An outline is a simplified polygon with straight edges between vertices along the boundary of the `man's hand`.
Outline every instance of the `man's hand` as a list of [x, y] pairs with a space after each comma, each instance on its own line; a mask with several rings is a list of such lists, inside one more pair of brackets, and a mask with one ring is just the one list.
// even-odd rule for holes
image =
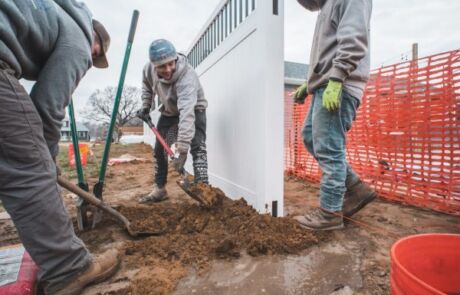
[[145, 121], [149, 118], [150, 112], [150, 107], [145, 106], [143, 107], [137, 111], [136, 115], [144, 121]]
[[189, 148], [189, 144], [184, 143], [180, 142], [176, 142], [176, 151], [178, 155], [175, 156], [173, 160], [173, 166], [177, 172], [182, 173], [183, 173], [184, 166], [186, 161]]
[[322, 101], [323, 99], [323, 105], [329, 112], [334, 111], [338, 109], [340, 105], [340, 97], [342, 89], [342, 82], [331, 80], [329, 80], [328, 84], [323, 94]]
[[307, 83], [306, 81], [305, 83], [298, 87], [292, 97], [295, 103], [300, 104], [304, 104], [306, 98], [308, 94], [308, 90]]
[[185, 163], [187, 159], [187, 153], [180, 153], [179, 155], [174, 157], [173, 161], [172, 161], [174, 169], [178, 172], [182, 174], [183, 172]]

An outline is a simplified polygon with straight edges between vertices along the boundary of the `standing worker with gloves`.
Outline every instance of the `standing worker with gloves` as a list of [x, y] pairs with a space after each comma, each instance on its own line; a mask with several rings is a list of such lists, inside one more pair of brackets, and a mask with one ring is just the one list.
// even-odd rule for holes
[[[143, 116], [148, 115], [155, 106], [154, 99], [157, 94], [162, 105], [160, 109], [161, 115], [156, 126], [160, 134], [171, 144], [177, 137], [176, 150], [179, 154], [173, 162], [174, 168], [181, 173], [186, 161], [189, 148], [193, 158], [194, 178], [196, 183], [208, 183], [206, 140], [206, 114], [207, 102], [197, 74], [187, 60], [185, 56], [177, 53], [172, 43], [162, 38], [151, 43], [149, 51], [150, 62], [145, 65], [143, 72], [143, 86], [142, 95], [143, 107], [140, 111]], [[168, 165], [167, 156], [161, 143], [157, 140], [154, 149], [154, 156], [156, 160], [155, 183], [153, 191], [140, 199], [140, 203], [159, 202], [168, 198], [165, 186], [167, 181]]]
[[304, 227], [315, 230], [329, 230], [343, 228], [343, 216], [351, 216], [376, 197], [376, 193], [367, 185], [363, 183], [347, 162], [345, 156], [346, 133], [350, 130], [358, 109], [370, 71], [370, 57], [369, 50], [370, 20], [372, 8], [372, 0], [297, 0], [301, 5], [311, 11], [320, 11], [316, 24], [314, 40], [311, 52], [310, 67], [307, 82], [298, 89], [294, 95], [294, 100], [302, 104], [307, 92], [313, 95], [309, 113], [304, 123], [302, 133], [305, 145], [310, 154], [317, 160], [322, 171], [322, 175], [320, 191], [320, 208], [316, 208], [303, 215], [294, 217]]
[[[57, 154], [60, 130], [71, 95], [82, 77], [93, 64], [97, 67], [107, 67], [106, 53], [111, 39], [102, 25], [94, 20], [84, 4], [65, 0], [2, 0], [0, 6], [0, 198], [6, 210], [11, 216], [23, 245], [39, 268], [38, 279], [46, 295], [76, 295], [81, 293], [85, 286], [91, 283], [104, 280], [113, 274], [119, 266], [118, 252], [114, 249], [92, 257], [82, 241], [76, 236], [70, 219], [65, 209], [56, 181], [56, 166], [54, 160]], [[35, 81], [30, 96], [19, 82], [21, 78]]]

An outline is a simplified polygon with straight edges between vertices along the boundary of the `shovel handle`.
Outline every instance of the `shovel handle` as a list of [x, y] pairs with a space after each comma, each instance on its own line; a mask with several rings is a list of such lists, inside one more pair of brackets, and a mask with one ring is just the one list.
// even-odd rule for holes
[[58, 183], [63, 187], [69, 191], [77, 195], [89, 203], [113, 216], [127, 226], [129, 225], [128, 219], [120, 213], [105, 203], [101, 200], [95, 197], [91, 194], [83, 190], [79, 187], [68, 181], [62, 177], [58, 175]]
[[157, 139], [161, 144], [165, 150], [169, 157], [174, 158], [174, 156], [173, 152], [166, 142], [165, 141], [159, 132], [155, 127], [150, 127], [152, 131], [155, 135]]
[[135, 33], [139, 17], [139, 12], [138, 10], [134, 10], [133, 12], [131, 24], [129, 33], [128, 40], [129, 43], [133, 43]]
[[149, 127], [155, 135], [157, 139], [161, 144], [165, 150], [169, 157], [174, 158], [174, 154], [170, 147], [168, 145], [155, 126], [152, 121], [150, 117], [150, 115], [143, 115], [139, 113], [138, 112], [138, 117], [144, 121]]

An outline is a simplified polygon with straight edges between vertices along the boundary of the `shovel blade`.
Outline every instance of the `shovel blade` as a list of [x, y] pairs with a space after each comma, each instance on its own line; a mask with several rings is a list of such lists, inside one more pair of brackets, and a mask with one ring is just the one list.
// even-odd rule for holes
[[207, 208], [210, 208], [218, 206], [223, 203], [222, 202], [225, 195], [221, 190], [214, 188], [208, 184], [202, 183], [192, 183], [189, 176], [185, 174], [183, 178], [177, 181], [177, 183], [186, 194], [192, 198], [197, 201], [203, 206]]
[[205, 201], [197, 194], [189, 190], [190, 186], [190, 185], [187, 181], [179, 180], [178, 179], [177, 183], [186, 194], [202, 205], [207, 207], [209, 206], [206, 201]]
[[198, 201], [201, 205], [208, 206], [206, 201], [194, 192], [190, 190], [191, 184], [191, 177], [189, 173], [184, 169], [182, 172], [182, 176], [181, 179], [176, 182], [183, 191], [192, 198], [196, 201]]

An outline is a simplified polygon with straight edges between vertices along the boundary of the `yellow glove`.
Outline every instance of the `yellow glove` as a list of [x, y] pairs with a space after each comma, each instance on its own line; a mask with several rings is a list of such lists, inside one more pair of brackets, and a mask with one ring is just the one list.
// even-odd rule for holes
[[338, 109], [340, 105], [340, 97], [342, 89], [342, 82], [331, 80], [329, 80], [328, 84], [323, 94], [323, 106], [329, 111], [334, 111]]
[[308, 91], [307, 84], [305, 81], [305, 83], [298, 87], [292, 97], [295, 103], [302, 104], [303, 104], [308, 94]]

